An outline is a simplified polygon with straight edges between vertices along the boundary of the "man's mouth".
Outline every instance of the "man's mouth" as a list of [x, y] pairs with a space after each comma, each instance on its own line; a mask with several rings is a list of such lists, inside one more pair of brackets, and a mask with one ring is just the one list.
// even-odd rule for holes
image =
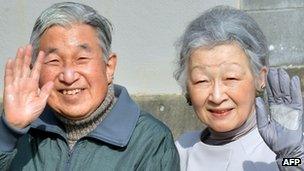
[[60, 90], [58, 91], [64, 95], [74, 95], [79, 93], [85, 89], [77, 88], [75, 89], [66, 89]]

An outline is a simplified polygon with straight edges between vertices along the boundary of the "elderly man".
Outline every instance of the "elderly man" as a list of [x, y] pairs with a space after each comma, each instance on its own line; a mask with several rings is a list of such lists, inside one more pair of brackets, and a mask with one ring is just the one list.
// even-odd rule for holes
[[91, 7], [76, 3], [58, 3], [45, 10], [36, 21], [31, 37], [31, 44], [18, 49], [16, 58], [7, 62], [5, 71], [4, 88], [4, 113], [1, 117], [0, 126], [0, 170], [179, 170], [179, 158], [170, 132], [168, 128], [150, 115], [141, 111], [138, 106], [132, 101], [124, 87], [113, 85], [113, 79], [117, 58], [115, 54], [111, 52], [111, 26], [107, 19], [101, 16]]

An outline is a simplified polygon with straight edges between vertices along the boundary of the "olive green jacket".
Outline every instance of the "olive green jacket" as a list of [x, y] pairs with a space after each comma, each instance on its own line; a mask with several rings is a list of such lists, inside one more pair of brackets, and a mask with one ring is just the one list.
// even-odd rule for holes
[[129, 96], [125, 88], [115, 85], [115, 95], [118, 99], [115, 105], [101, 124], [94, 130], [86, 136], [80, 139], [75, 145], [72, 150], [69, 149], [66, 136], [63, 127], [47, 106], [40, 117], [28, 127], [22, 130], [18, 130], [11, 127], [6, 123], [5, 119], [1, 117], [0, 126], [0, 170], [26, 170], [31, 171], [35, 170], [56, 171], [67, 170], [75, 171], [79, 170], [83, 171], [98, 170], [106, 171], [117, 170], [129, 171], [136, 170], [147, 170], [156, 171], [165, 170], [174, 171], [179, 170], [179, 156], [174, 144], [170, 130], [163, 124], [149, 114], [140, 111], [138, 105], [133, 102]]

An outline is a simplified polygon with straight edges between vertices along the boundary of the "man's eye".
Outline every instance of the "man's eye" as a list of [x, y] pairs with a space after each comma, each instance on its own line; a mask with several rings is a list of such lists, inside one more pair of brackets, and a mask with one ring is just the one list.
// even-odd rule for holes
[[236, 77], [227, 77], [226, 80], [233, 80], [235, 81], [240, 80]]
[[90, 58], [86, 57], [79, 57], [77, 60], [78, 62], [83, 63], [88, 62]]
[[57, 59], [52, 59], [54, 60], [49, 60], [44, 63], [48, 64], [54, 64], [59, 62], [59, 60]]
[[89, 58], [83, 57], [79, 57], [78, 60], [85, 60]]

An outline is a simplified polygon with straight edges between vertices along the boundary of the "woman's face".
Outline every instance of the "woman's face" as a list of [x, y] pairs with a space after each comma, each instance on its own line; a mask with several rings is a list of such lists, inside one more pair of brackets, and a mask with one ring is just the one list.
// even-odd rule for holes
[[[194, 51], [189, 60], [188, 75], [187, 85], [192, 104], [196, 113], [201, 121], [214, 130], [220, 132], [225, 132], [230, 131], [241, 126], [254, 109], [256, 89], [256, 80], [263, 80], [259, 83], [264, 83], [265, 78], [259, 79], [255, 78], [250, 68], [249, 61], [244, 51], [235, 43], [219, 45], [212, 48], [201, 48]], [[266, 69], [261, 69], [261, 75], [266, 76]]]

